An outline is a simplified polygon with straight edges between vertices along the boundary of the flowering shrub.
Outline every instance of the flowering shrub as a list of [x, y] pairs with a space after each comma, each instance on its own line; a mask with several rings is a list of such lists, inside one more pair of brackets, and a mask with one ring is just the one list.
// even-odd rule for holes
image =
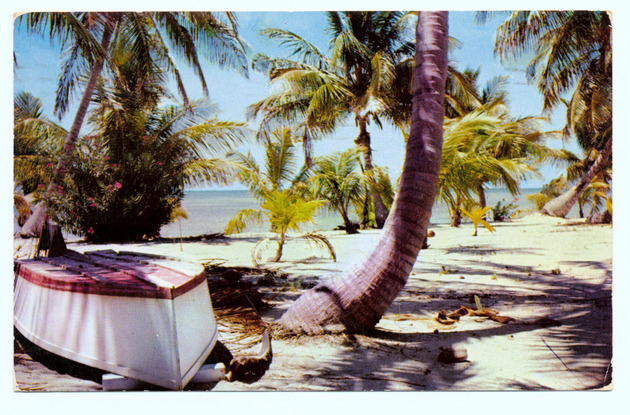
[[518, 206], [513, 203], [509, 203], [504, 205], [501, 203], [506, 201], [503, 199], [502, 201], [498, 201], [496, 205], [492, 209], [492, 217], [495, 222], [499, 222], [509, 221], [519, 214]]
[[66, 179], [51, 199], [52, 205], [57, 214], [57, 219], [65, 229], [92, 242], [130, 241], [157, 236], [161, 226], [169, 222], [172, 210], [178, 205], [183, 196], [182, 170], [177, 146], [165, 144], [166, 140], [151, 139], [147, 136], [126, 138], [123, 150], [115, 154], [109, 141], [97, 136], [91, 136], [80, 140], [67, 167]]

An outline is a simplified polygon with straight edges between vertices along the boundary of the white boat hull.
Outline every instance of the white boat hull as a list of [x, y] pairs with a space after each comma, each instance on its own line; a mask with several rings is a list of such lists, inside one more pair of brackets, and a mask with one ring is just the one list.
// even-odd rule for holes
[[217, 340], [217, 329], [206, 281], [174, 298], [151, 298], [102, 295], [52, 289], [32, 282], [17, 275], [14, 296], [14, 324], [21, 334], [39, 347], [71, 360], [117, 374], [175, 390], [181, 390], [190, 380], [208, 357]]

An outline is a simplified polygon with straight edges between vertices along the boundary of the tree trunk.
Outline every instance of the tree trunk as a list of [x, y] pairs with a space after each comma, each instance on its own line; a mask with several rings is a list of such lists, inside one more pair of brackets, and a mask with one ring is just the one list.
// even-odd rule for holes
[[285, 234], [281, 234], [280, 237], [280, 239], [278, 243], [278, 247], [276, 253], [276, 254], [272, 262], [279, 262], [282, 256], [283, 252], [283, 246], [285, 242]]
[[609, 158], [612, 153], [612, 137], [610, 137], [604, 148], [586, 174], [580, 179], [579, 183], [561, 195], [548, 201], [541, 210], [542, 213], [552, 216], [559, 217], [565, 217], [569, 212], [584, 190], [590, 183], [595, 175], [600, 171]]
[[458, 194], [456, 198], [455, 206], [453, 210], [450, 225], [452, 227], [458, 227], [461, 223], [462, 216], [461, 207], [461, 196]]
[[310, 169], [313, 165], [312, 152], [312, 140], [308, 133], [308, 127], [304, 125], [304, 133], [302, 139], [303, 153], [304, 151], [305, 166]]
[[[59, 191], [59, 187], [63, 182], [65, 176], [68, 163], [77, 140], [87, 112], [91, 99], [104, 64], [104, 59], [96, 57], [94, 62], [81, 100], [76, 114], [68, 134], [65, 138], [61, 156], [54, 171], [53, 176], [46, 190], [47, 195], [51, 195]], [[32, 214], [19, 232], [19, 236], [24, 237], [40, 237], [47, 214], [47, 210], [46, 201], [39, 203]], [[108, 20], [105, 23], [101, 41], [101, 46], [104, 51], [107, 51], [109, 46], [116, 20]]]
[[339, 211], [342, 217], [345, 229], [346, 234], [353, 234], [357, 233], [357, 231], [356, 227], [351, 221], [348, 216], [348, 214], [346, 210], [340, 207]]
[[482, 208], [486, 207], [487, 203], [485, 193], [485, 191], [482, 184], [478, 184], [477, 187], [477, 192], [479, 200], [479, 204], [481, 208]]
[[442, 146], [443, 102], [447, 62], [448, 12], [419, 12], [416, 33], [417, 39], [414, 74], [413, 109], [410, 136], [407, 143], [405, 160], [396, 198], [376, 249], [361, 263], [337, 278], [321, 283], [301, 296], [282, 317], [280, 322], [286, 329], [297, 332], [316, 333], [329, 329], [344, 328], [352, 333], [373, 328], [404, 286], [416, 260], [425, 238], [436, 193]]
[[376, 179], [374, 175], [374, 168], [372, 160], [371, 139], [370, 135], [367, 131], [367, 115], [357, 117], [360, 130], [359, 136], [355, 140], [355, 144], [357, 144], [363, 157], [364, 167], [364, 173], [368, 179], [368, 185], [374, 208], [376, 224], [377, 229], [383, 228], [386, 219], [389, 213], [383, 202], [380, 194], [376, 185]]

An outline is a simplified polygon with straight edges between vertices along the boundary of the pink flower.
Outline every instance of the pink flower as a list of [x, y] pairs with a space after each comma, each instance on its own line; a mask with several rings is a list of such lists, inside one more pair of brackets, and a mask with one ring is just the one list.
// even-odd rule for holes
[[53, 163], [50, 163], [50, 162], [46, 164], [46, 167], [49, 168], [53, 166]]
[[114, 186], [116, 189], [120, 189], [122, 186], [123, 185], [119, 182], [116, 182], [114, 185]]
[[94, 231], [92, 227], [90, 227], [87, 231], [88, 234], [90, 234], [94, 233]]
[[116, 168], [117, 166], [116, 162], [115, 164], [114, 162], [111, 166], [112, 168]]
[[159, 166], [163, 166], [164, 163], [159, 161], [155, 163]]
[[109, 160], [109, 156], [105, 155], [107, 156], [103, 156], [105, 157], [103, 158], [105, 161]]
[[149, 136], [145, 135], [141, 138], [143, 138], [143, 140], [147, 140], [147, 141], [151, 138]]
[[39, 188], [40, 190], [44, 188], [44, 185], [43, 184], [39, 184], [38, 186], [38, 190]]
[[60, 194], [64, 194], [64, 190], [62, 186], [59, 185], [57, 191], [58, 189], [58, 193]]

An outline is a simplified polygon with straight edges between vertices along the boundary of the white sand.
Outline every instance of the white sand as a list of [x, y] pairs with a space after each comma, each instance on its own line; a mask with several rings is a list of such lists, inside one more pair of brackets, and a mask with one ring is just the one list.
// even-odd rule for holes
[[[506, 390], [535, 389], [572, 390], [602, 387], [611, 376], [612, 334], [612, 228], [608, 225], [584, 225], [578, 220], [557, 219], [534, 214], [511, 222], [494, 224], [497, 232], [491, 233], [482, 227], [474, 238], [471, 223], [454, 228], [444, 225], [430, 227], [437, 235], [429, 240], [430, 248], [421, 252], [407, 285], [378, 325], [376, 336], [323, 336], [273, 341], [274, 359], [270, 369], [261, 380], [252, 384], [221, 382], [207, 387], [213, 390], [331, 391], [336, 390]], [[338, 274], [366, 256], [378, 241], [379, 231], [364, 231], [356, 235], [325, 231], [339, 258], [334, 263], [326, 251], [300, 241], [288, 241], [281, 263], [264, 265], [287, 274], [287, 282], [312, 281]], [[221, 263], [228, 266], [253, 266], [251, 251], [256, 242], [265, 235], [249, 234], [202, 242], [183, 243], [161, 243], [96, 246], [81, 244], [70, 244], [75, 250], [110, 249], [165, 254], [195, 261]], [[474, 307], [473, 295], [479, 296], [483, 305], [515, 319], [516, 323], [504, 324], [466, 316], [454, 326], [441, 325], [433, 319], [441, 308], [452, 312], [461, 306]], [[45, 390], [92, 390], [95, 385], [89, 382], [69, 385], [67, 379], [34, 368], [16, 365], [17, 382], [35, 382]], [[273, 322], [299, 293], [271, 287], [271, 293], [279, 293], [271, 310], [262, 317]], [[460, 346], [468, 350], [468, 362], [450, 365], [435, 361], [442, 348]], [[562, 325], [549, 327], [534, 321], [548, 317]]]

